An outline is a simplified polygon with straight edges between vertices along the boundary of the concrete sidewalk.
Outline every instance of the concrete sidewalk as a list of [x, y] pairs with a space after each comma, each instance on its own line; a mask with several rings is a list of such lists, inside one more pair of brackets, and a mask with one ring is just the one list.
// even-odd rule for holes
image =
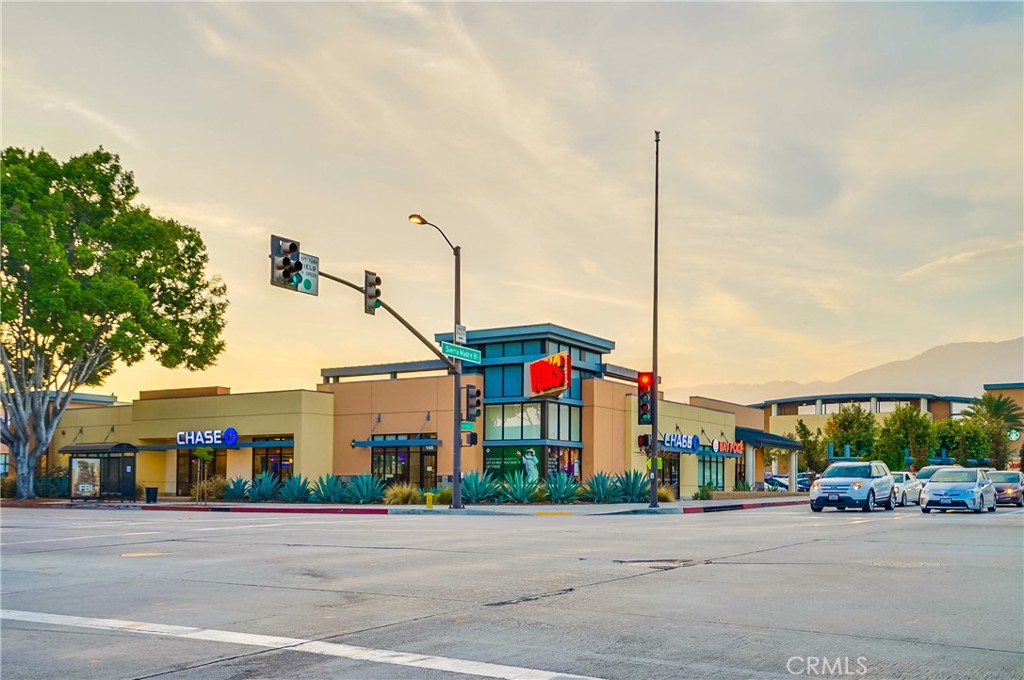
[[159, 511], [258, 513], [344, 514], [412, 515], [421, 514], [452, 515], [524, 515], [547, 516], [667, 514], [688, 514], [803, 505], [808, 503], [808, 499], [790, 496], [776, 499], [753, 499], [701, 501], [685, 500], [659, 504], [659, 508], [650, 508], [648, 503], [626, 504], [495, 504], [469, 505], [459, 510], [438, 506], [429, 509], [422, 505], [348, 504], [344, 505], [297, 503], [212, 502], [205, 504], [179, 500], [161, 501], [155, 504], [56, 500], [38, 502], [21, 506], [15, 503], [5, 503], [4, 507], [20, 507], [72, 509], [107, 509]]

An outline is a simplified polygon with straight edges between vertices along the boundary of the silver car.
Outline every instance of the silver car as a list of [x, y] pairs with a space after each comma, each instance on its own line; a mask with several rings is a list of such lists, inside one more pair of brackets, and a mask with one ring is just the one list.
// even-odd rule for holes
[[881, 461], [863, 462], [837, 462], [830, 465], [821, 476], [810, 485], [810, 506], [813, 512], [821, 512], [824, 507], [834, 507], [840, 510], [851, 508], [859, 508], [866, 512], [872, 512], [879, 503], [887, 510], [893, 510], [896, 500], [893, 490], [893, 477], [885, 463]]
[[901, 506], [906, 506], [911, 503], [919, 505], [922, 485], [918, 480], [915, 474], [910, 472], [893, 472], [894, 484], [894, 491], [896, 495], [897, 504]]
[[921, 499], [921, 511], [928, 514], [933, 508], [944, 512], [948, 510], [973, 510], [976, 514], [987, 508], [991, 513], [996, 511], [996, 494], [994, 485], [989, 479], [985, 470], [974, 468], [946, 468], [935, 472], [922, 492]]

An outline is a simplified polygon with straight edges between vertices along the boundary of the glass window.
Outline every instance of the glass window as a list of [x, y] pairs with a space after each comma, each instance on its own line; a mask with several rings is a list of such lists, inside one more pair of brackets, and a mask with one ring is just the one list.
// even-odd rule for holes
[[523, 355], [534, 355], [542, 353], [542, 344], [540, 340], [533, 340], [523, 342]]
[[500, 357], [504, 356], [503, 345], [500, 343], [491, 344], [485, 345], [483, 349], [483, 356], [487, 358]]
[[506, 357], [510, 357], [521, 356], [523, 353], [523, 342], [510, 342], [504, 344], [504, 352]]
[[581, 436], [581, 419], [582, 409], [578, 407], [570, 407], [570, 441], [582, 441]]
[[545, 433], [545, 438], [552, 439], [557, 439], [558, 425], [558, 404], [554, 402], [545, 402], [546, 417], [546, 421], [544, 429]]
[[503, 396], [510, 397], [514, 397], [523, 396], [523, 364], [515, 364], [513, 365], [507, 365], [503, 367], [503, 377], [504, 381]]
[[564, 404], [559, 404], [559, 419], [558, 438], [564, 441], [568, 441], [570, 437], [569, 406]]
[[522, 439], [522, 406], [519, 404], [506, 404], [504, 407], [504, 432], [503, 439]]
[[484, 397], [498, 397], [503, 396], [503, 368], [500, 366], [484, 367], [484, 380], [485, 378], [484, 393]]
[[526, 403], [522, 405], [522, 420], [523, 428], [522, 435], [524, 439], [537, 439], [541, 438], [541, 405], [538, 403]]
[[484, 440], [498, 440], [503, 439], [503, 409], [502, 405], [487, 405], [484, 409]]
[[581, 349], [576, 347], [572, 347], [570, 351], [570, 355], [573, 360], [577, 360], [581, 359]]
[[569, 391], [569, 398], [576, 399], [582, 399], [581, 392], [581, 372], [576, 369], [572, 369]]

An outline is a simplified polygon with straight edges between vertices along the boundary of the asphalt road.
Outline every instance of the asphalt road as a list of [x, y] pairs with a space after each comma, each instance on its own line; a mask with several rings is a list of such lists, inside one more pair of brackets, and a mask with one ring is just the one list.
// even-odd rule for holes
[[875, 678], [1020, 678], [1024, 672], [1024, 511], [1002, 508], [995, 514], [922, 514], [914, 507], [870, 514], [789, 507], [696, 515], [586, 516], [273, 515], [3, 508], [2, 513], [2, 613], [0, 671], [4, 680], [158, 678], [173, 680], [285, 678], [419, 679], [584, 677], [615, 679], [852, 677]]

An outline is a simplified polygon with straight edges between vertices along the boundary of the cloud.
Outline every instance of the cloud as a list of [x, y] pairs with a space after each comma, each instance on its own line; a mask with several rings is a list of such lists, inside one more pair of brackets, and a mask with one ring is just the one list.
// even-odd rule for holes
[[905, 281], [923, 279], [928, 280], [940, 277], [962, 280], [970, 280], [972, 272], [1000, 265], [1015, 266], [1019, 271], [1024, 261], [1024, 238], [1018, 236], [1016, 240], [992, 244], [985, 244], [973, 250], [967, 250], [940, 257], [899, 275], [899, 279]]

